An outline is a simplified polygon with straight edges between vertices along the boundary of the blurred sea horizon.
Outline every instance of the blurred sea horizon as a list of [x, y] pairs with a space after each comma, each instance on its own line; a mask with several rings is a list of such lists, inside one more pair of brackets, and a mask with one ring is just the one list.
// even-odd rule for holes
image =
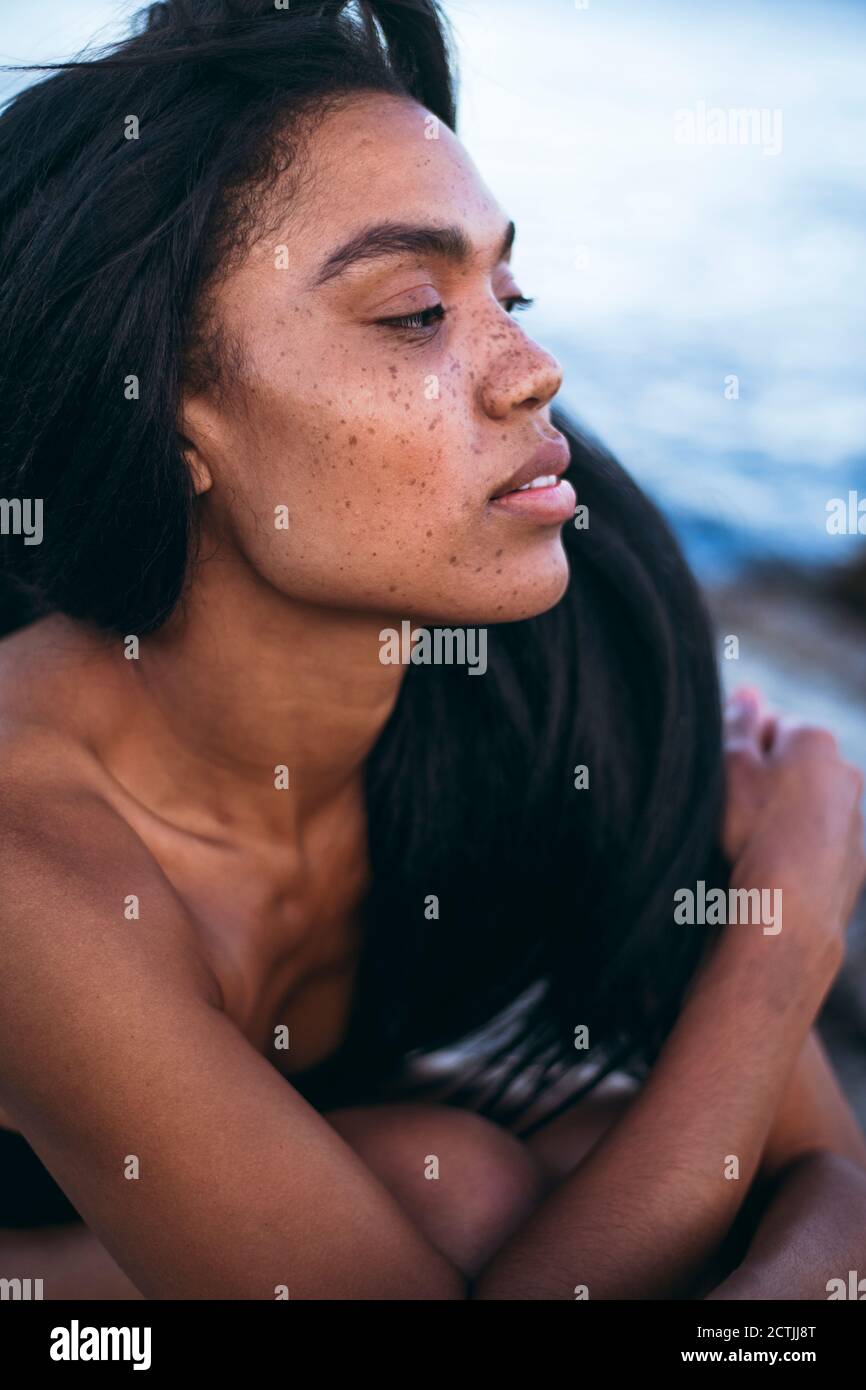
[[[514, 259], [521, 289], [539, 300], [522, 321], [566, 369], [561, 399], [663, 504], [702, 579], [729, 579], [746, 562], [777, 559], [809, 566], [848, 560], [864, 538], [828, 535], [826, 503], [856, 487], [866, 496], [866, 160], [866, 4], [827, 0], [820, 6], [789, 0], [744, 0], [688, 6], [667, 1], [593, 0], [587, 5], [544, 0], [530, 8], [518, 0], [461, 0], [446, 7], [463, 42], [463, 118], [459, 129], [496, 196], [519, 224]], [[777, 121], [775, 142], [680, 144], [677, 121], [713, 111], [757, 111]]]

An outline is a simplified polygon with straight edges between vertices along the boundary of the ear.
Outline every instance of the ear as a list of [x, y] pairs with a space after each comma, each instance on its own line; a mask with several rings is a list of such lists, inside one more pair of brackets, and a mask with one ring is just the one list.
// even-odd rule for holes
[[184, 397], [181, 401], [179, 425], [179, 436], [184, 460], [189, 470], [196, 495], [201, 495], [213, 487], [213, 477], [208, 461], [209, 443], [213, 436], [210, 408], [201, 400]]
[[213, 479], [205, 460], [196, 447], [188, 439], [182, 438], [182, 451], [185, 462], [190, 472], [194, 489], [196, 495], [200, 495], [210, 490], [213, 485]]

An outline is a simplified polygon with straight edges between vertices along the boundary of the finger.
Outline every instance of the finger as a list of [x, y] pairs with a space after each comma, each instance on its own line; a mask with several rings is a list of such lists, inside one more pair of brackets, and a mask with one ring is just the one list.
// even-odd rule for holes
[[759, 744], [760, 740], [763, 715], [763, 704], [760, 692], [750, 687], [742, 687], [733, 693], [726, 703], [724, 714], [725, 740], [728, 745], [739, 743]]
[[773, 749], [779, 735], [780, 723], [779, 716], [775, 714], [766, 714], [762, 721], [760, 732], [760, 745], [763, 752], [768, 753]]
[[774, 756], [781, 758], [792, 756], [807, 758], [817, 757], [824, 760], [837, 758], [838, 746], [835, 738], [831, 731], [823, 727], [809, 724], [803, 720], [786, 717], [780, 717], [777, 722], [778, 726], [772, 750]]

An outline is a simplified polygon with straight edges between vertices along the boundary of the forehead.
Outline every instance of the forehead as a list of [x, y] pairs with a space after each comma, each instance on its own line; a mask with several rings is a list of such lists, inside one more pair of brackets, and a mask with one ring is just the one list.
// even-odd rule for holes
[[377, 221], [461, 224], [482, 255], [500, 240], [507, 219], [467, 152], [451, 130], [415, 101], [382, 93], [353, 94], [317, 122], [304, 139], [303, 174], [286, 210], [285, 239], [297, 280], [307, 282], [328, 255], [361, 228]]

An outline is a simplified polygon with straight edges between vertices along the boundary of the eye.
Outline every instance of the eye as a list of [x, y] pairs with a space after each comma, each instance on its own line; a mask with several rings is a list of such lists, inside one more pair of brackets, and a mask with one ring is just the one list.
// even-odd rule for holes
[[517, 309], [525, 309], [533, 305], [535, 301], [534, 298], [526, 297], [521, 294], [507, 296], [505, 301], [508, 306], [508, 312], [510, 313]]
[[432, 326], [431, 320], [442, 320], [445, 316], [445, 311], [441, 302], [437, 304], [411, 314], [392, 318], [387, 318], [376, 321], [384, 326], [409, 330], [422, 330]]
[[[377, 322], [383, 326], [411, 331], [423, 331], [433, 327], [434, 322], [443, 320], [447, 312], [441, 302], [422, 310], [408, 315], [378, 320]], [[524, 309], [532, 305], [535, 301], [520, 294], [505, 296], [503, 301], [509, 313], [517, 309]]]

